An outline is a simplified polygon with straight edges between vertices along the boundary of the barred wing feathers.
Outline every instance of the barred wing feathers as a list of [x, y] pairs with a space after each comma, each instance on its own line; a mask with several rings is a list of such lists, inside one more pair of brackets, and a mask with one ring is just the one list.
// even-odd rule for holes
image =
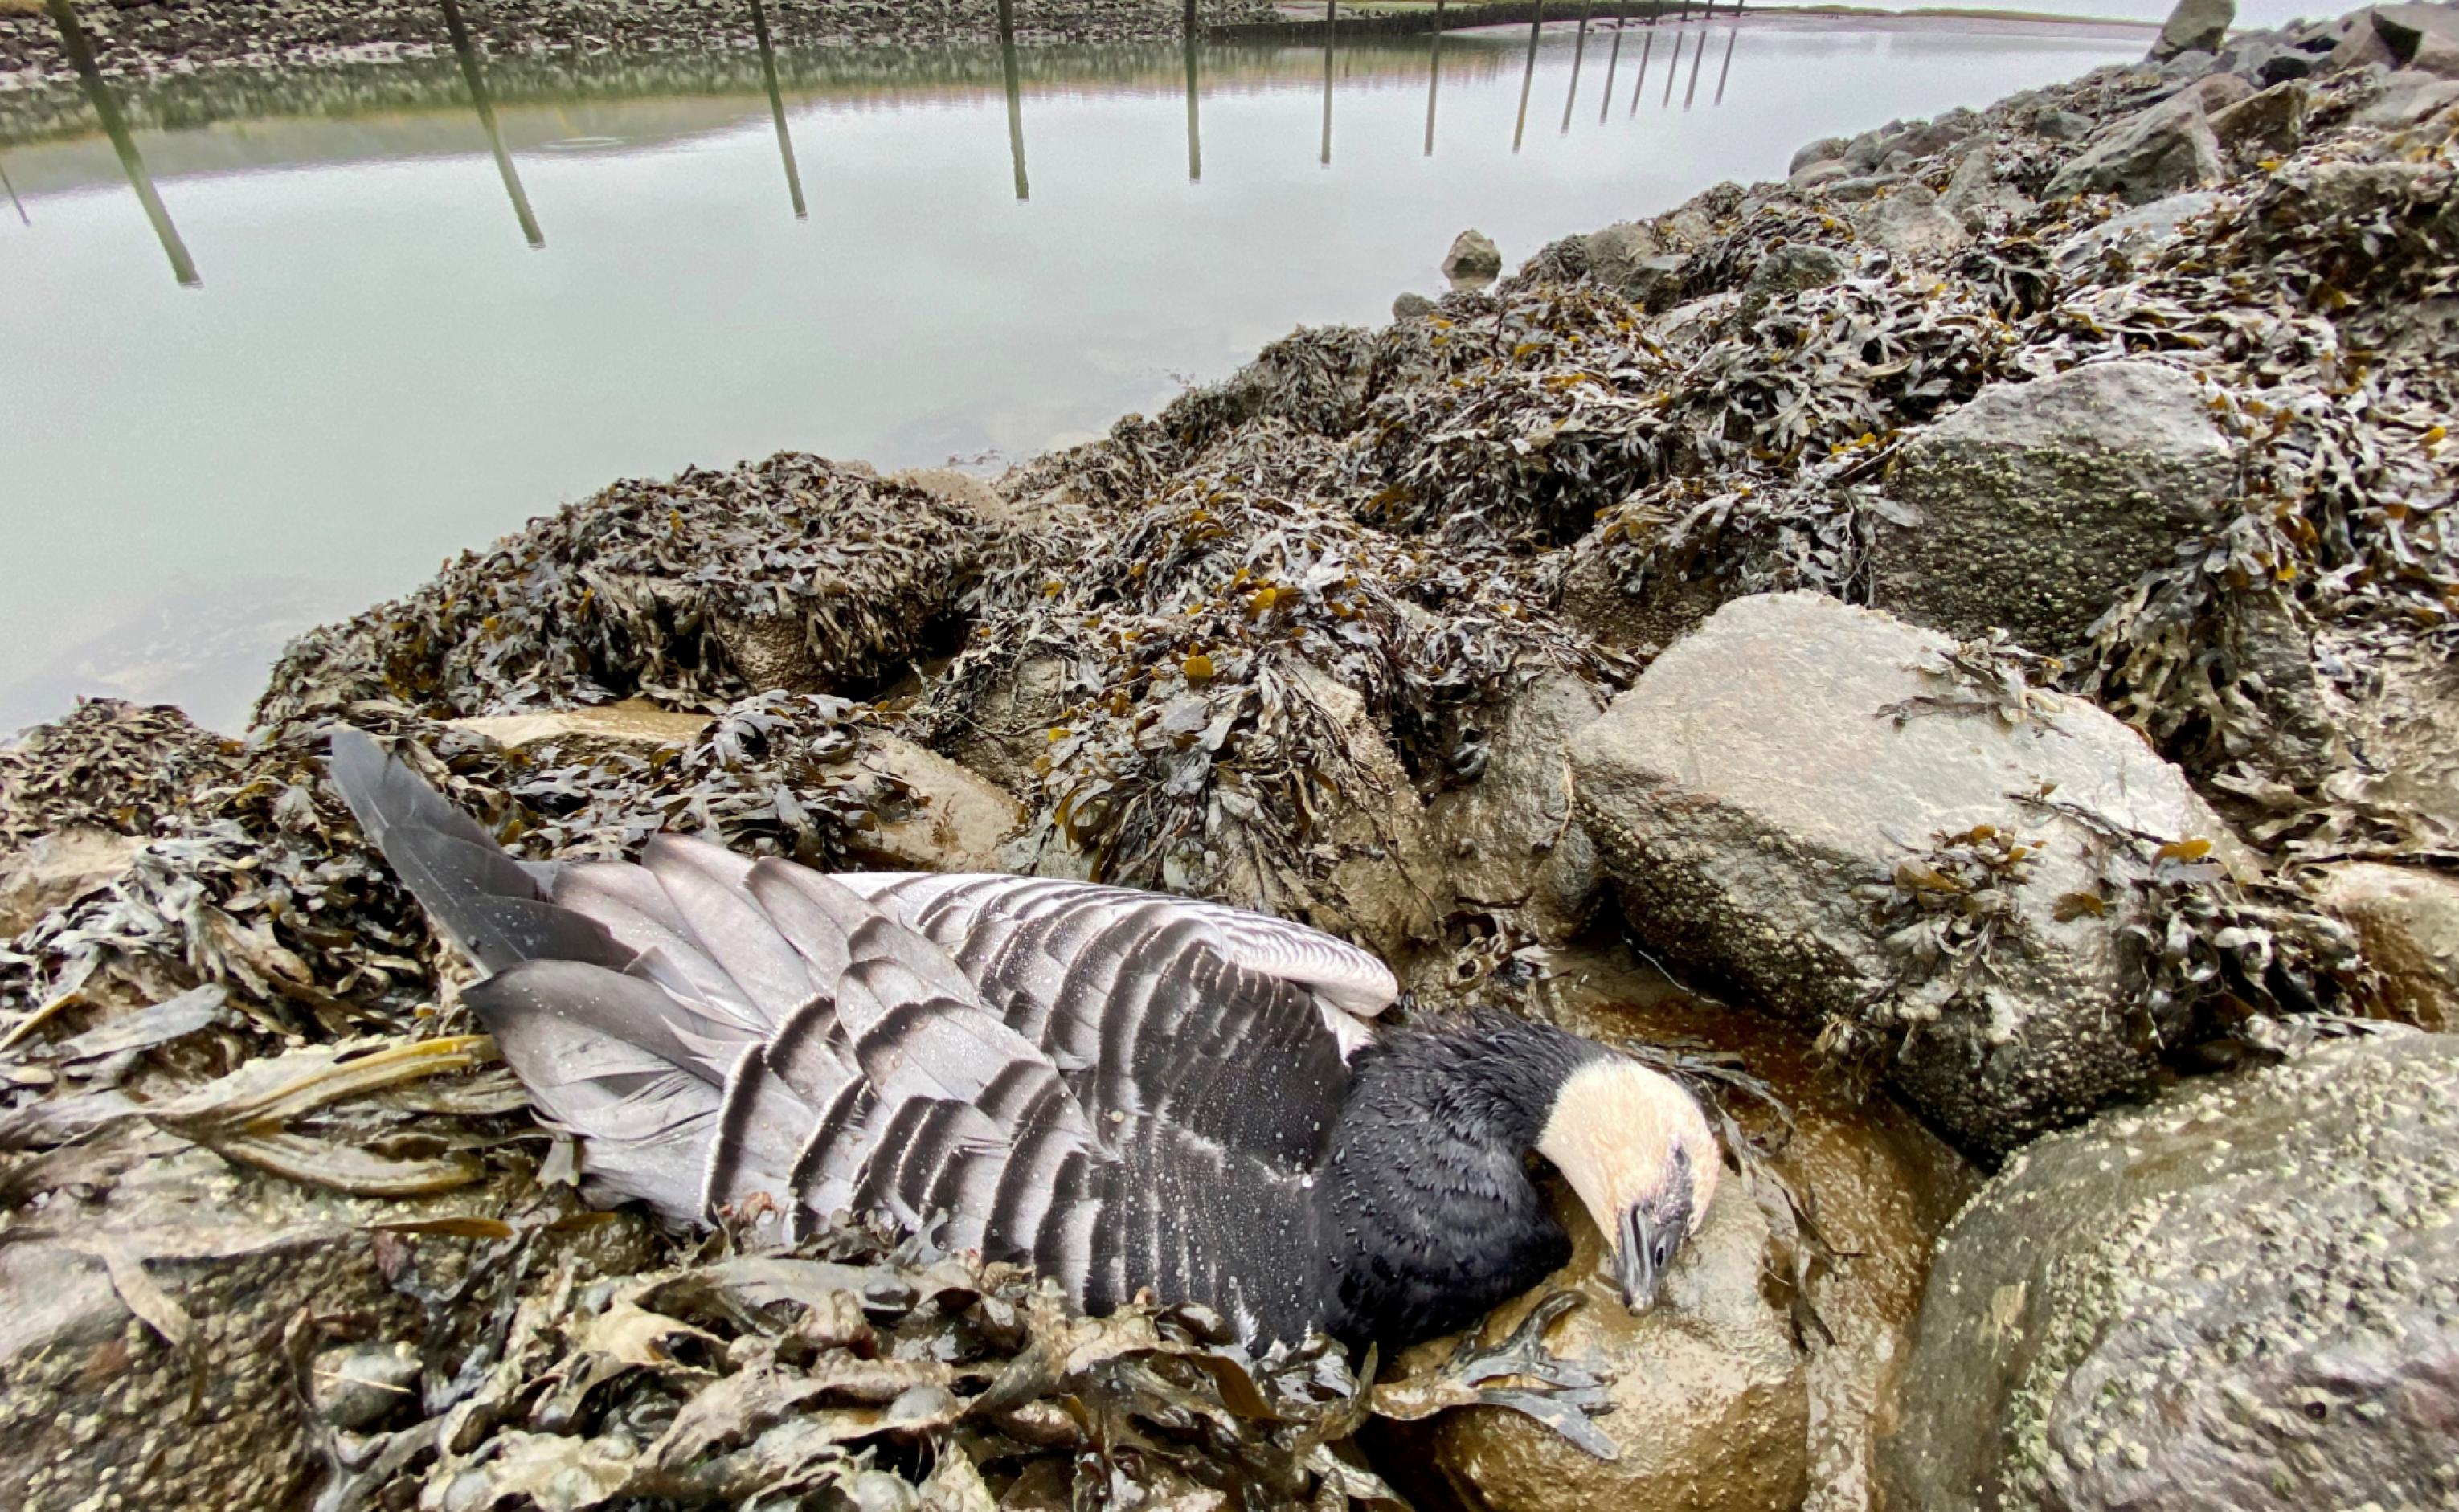
[[1144, 1291], [1211, 1304], [1251, 1338], [1295, 1337], [1315, 1321], [1312, 1176], [1348, 1086], [1340, 1026], [1391, 1002], [1392, 977], [1370, 955], [1295, 925], [1169, 896], [1035, 878], [892, 874], [831, 876], [675, 835], [653, 838], [640, 862], [524, 868], [372, 741], [337, 736], [333, 776], [365, 826], [443, 928], [494, 973], [466, 994], [547, 1117], [579, 1136], [592, 1189], [604, 1198], [638, 1197], [675, 1221], [705, 1221], [721, 1207], [774, 1207], [795, 1232], [838, 1209], [885, 1212], [910, 1225], [945, 1215], [947, 1243], [1034, 1264], [1097, 1312]]

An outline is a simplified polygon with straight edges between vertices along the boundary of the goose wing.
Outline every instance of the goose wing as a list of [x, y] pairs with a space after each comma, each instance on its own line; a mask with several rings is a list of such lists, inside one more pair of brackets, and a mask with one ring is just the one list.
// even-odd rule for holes
[[1295, 1337], [1314, 1322], [1312, 1174], [1348, 1084], [1326, 1005], [1382, 1006], [1391, 978], [1369, 956], [1298, 927], [1187, 900], [1039, 879], [873, 874], [839, 878], [677, 836], [653, 838], [640, 861], [523, 869], [397, 762], [337, 739], [335, 781], [442, 927], [494, 973], [466, 995], [546, 1114], [581, 1137], [589, 1178], [601, 1196], [641, 1198], [675, 1220], [706, 1220], [719, 1207], [773, 1208], [797, 1230], [842, 1208], [914, 1223], [947, 1214], [949, 1242], [1036, 1265], [1097, 1312], [1144, 1291], [1214, 1305], [1249, 1337]]

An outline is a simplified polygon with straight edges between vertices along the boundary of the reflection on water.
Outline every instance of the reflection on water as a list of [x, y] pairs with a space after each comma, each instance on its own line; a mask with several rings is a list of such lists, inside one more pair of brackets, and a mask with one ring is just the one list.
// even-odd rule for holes
[[1030, 198], [1022, 118], [1020, 67], [1014, 32], [1013, 0], [999, 0], [998, 12], [1008, 126], [1016, 198], [1019, 202], [1029, 201]]
[[0, 163], [0, 189], [5, 189], [15, 211], [22, 224], [32, 226], [31, 219], [16, 192], [13, 182], [10, 179], [4, 163]]
[[798, 220], [808, 220], [808, 210], [778, 75], [764, 0], [749, 0], [765, 88], [767, 95], [794, 216]]
[[63, 48], [79, 78], [80, 85], [112, 145], [126, 177], [169, 260], [178, 284], [186, 287], [201, 287], [202, 280], [159, 195], [114, 97], [99, 70], [86, 35], [68, 0], [48, 0], [50, 13], [58, 29]]
[[453, 49], [468, 88], [469, 94], [493, 153], [500, 176], [528, 245], [534, 249], [544, 249], [545, 241], [515, 166], [504, 142], [476, 50], [455, 0], [440, 0]]
[[[234, 728], [283, 635], [414, 585], [438, 559], [620, 475], [661, 475], [794, 446], [893, 467], [1015, 460], [1159, 407], [1187, 382], [1215, 379], [1298, 322], [1381, 322], [1399, 290], [1441, 291], [1437, 260], [1461, 228], [1479, 226], [1516, 262], [1557, 236], [1666, 209], [1720, 178], [1776, 176], [1799, 140], [1983, 100], [2142, 52], [2141, 33], [1717, 18], [1720, 73], [1705, 87], [1706, 26], [1640, 26], [1632, 84], [1619, 82], [1618, 38], [1581, 40], [1569, 7], [1550, 26], [1386, 41], [1343, 25], [1301, 46], [930, 49], [550, 59], [462, 50], [430, 64], [199, 79], [65, 94], [61, 131], [0, 144], [22, 217], [0, 217], [0, 486], [13, 567], [0, 603], [0, 730], [59, 713], [77, 690], [172, 699]], [[1702, 77], [1696, 113], [1635, 114], [1653, 69], [1658, 45]], [[1530, 101], [1561, 91], [1571, 132], [1528, 137]], [[161, 278], [162, 257], [193, 281], [189, 244], [217, 273], [203, 291]], [[1591, 120], [1575, 103], [1621, 88], [1632, 108]], [[826, 173], [799, 169], [795, 142], [826, 141]], [[1338, 119], [1339, 152], [1327, 165], [1326, 103]], [[1026, 110], [1040, 182], [1025, 174]], [[510, 196], [523, 242], [501, 235]], [[780, 164], [797, 215], [779, 214]]]

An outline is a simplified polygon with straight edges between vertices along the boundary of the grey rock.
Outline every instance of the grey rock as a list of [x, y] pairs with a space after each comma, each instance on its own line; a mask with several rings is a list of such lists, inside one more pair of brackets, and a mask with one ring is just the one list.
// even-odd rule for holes
[[1669, 306], [1677, 296], [1686, 257], [1668, 248], [1653, 227], [1639, 222], [1623, 222], [1583, 238], [1590, 276], [1629, 299], [1660, 310]]
[[1937, 195], [1918, 182], [1905, 184], [1893, 193], [1875, 200], [1854, 218], [1855, 230], [1864, 242], [1905, 258], [1931, 258], [1946, 256], [1969, 244], [1972, 238], [1961, 222], [1939, 204]]
[[2366, 965], [2383, 978], [2385, 995], [2395, 1013], [2406, 1022], [2435, 1032], [2459, 1030], [2459, 878], [2418, 868], [2357, 861], [2326, 868], [2318, 892], [2323, 902], [2355, 929]]
[[348, 1432], [364, 1432], [378, 1425], [403, 1408], [417, 1405], [422, 1366], [416, 1350], [405, 1341], [389, 1346], [370, 1345], [347, 1346], [322, 1352], [312, 1363], [311, 1401], [320, 1417], [334, 1427]]
[[1404, 292], [1396, 298], [1392, 310], [1395, 321], [1403, 322], [1420, 319], [1434, 312], [1437, 306], [1434, 301], [1423, 295], [1414, 292]]
[[1855, 170], [1839, 159], [1828, 159], [1810, 164], [1793, 174], [1789, 181], [1797, 188], [1810, 189], [1856, 178]]
[[1849, 143], [1841, 160], [1858, 173], [1866, 174], [1878, 168], [1883, 159], [1887, 149], [1881, 132], [1863, 132]]
[[2448, 1363], [2459, 1351], [2459, 1038], [2399, 1035], [2342, 1042], [2253, 1075], [2188, 1083], [2147, 1109], [2115, 1114], [2028, 1148], [1959, 1216], [1942, 1243], [1916, 1328], [1899, 1432], [1881, 1452], [1888, 1505], [1905, 1511], [2225, 1507], [2240, 1512], [2448, 1505], [2458, 1486], [2448, 1426], [2459, 1404]]
[[2373, 27], [2402, 67], [2416, 67], [2423, 56], [2430, 63], [2429, 54], [2437, 41], [2448, 49], [2459, 49], [2459, 9], [2445, 5], [2405, 4], [2374, 7], [2369, 12]]
[[2155, 61], [2175, 58], [2194, 49], [2217, 53], [2236, 17], [2235, 0], [2178, 0], [2149, 55]]
[[1500, 276], [1503, 265], [1501, 254], [1493, 241], [1482, 233], [1473, 229], [1461, 233], [1441, 262], [1440, 270], [1456, 284], [1480, 284], [1490, 282]]
[[[1435, 1421], [1426, 1454], [1465, 1502], [1494, 1512], [1620, 1512], [1628, 1508], [1681, 1506], [1688, 1512], [1750, 1512], [1799, 1505], [1808, 1486], [1809, 1402], [1804, 1356], [1783, 1313], [1771, 1305], [1759, 1279], [1770, 1263], [1771, 1220], [1736, 1181], [1720, 1189], [1696, 1234], [1671, 1265], [1659, 1306], [1634, 1317], [1599, 1278], [1600, 1246], [1589, 1227], [1576, 1224], [1570, 1263], [1527, 1295], [1498, 1310], [1487, 1325], [1490, 1337], [1518, 1321], [1535, 1299], [1565, 1289], [1586, 1296], [1586, 1303], [1548, 1330], [1547, 1346], [1565, 1357], [1597, 1361], [1613, 1408], [1596, 1420], [1619, 1451], [1612, 1460], [1594, 1458], [1531, 1418], [1503, 1412], [1449, 1413]], [[1439, 1340], [1402, 1356], [1401, 1372], [1432, 1368], [1449, 1347]]]
[[2293, 153], [2303, 142], [2311, 88], [2299, 80], [2285, 81], [2214, 113], [2210, 117], [2211, 129], [2223, 148], [2248, 158], [2271, 155], [2284, 156]]
[[1906, 176], [1892, 170], [1834, 179], [1823, 185], [1823, 194], [1832, 201], [1848, 203], [1865, 201], [1910, 182]]
[[2396, 651], [2379, 661], [2364, 695], [2335, 711], [2356, 766], [2337, 786], [2348, 797], [2397, 813], [2425, 845], [2439, 850], [2459, 849], [2459, 664], [2422, 647]]
[[2094, 126], [2091, 118], [2071, 111], [2060, 109], [2044, 113], [2035, 118], [2031, 129], [2038, 135], [2050, 140], [2078, 141], [2090, 135]]
[[97, 829], [74, 828], [40, 836], [18, 850], [0, 857], [0, 941], [11, 939], [30, 929], [49, 912], [109, 886], [145, 848], [145, 840]]
[[2113, 193], [2138, 205], [2179, 190], [2217, 186], [2226, 178], [2218, 143], [2203, 113], [2199, 98], [2191, 94], [2146, 109], [2112, 128], [2099, 141], [2065, 164], [2048, 184], [2043, 194], [2051, 200], [2084, 193]]
[[2088, 366], [2028, 384], [1993, 386], [1906, 446], [1887, 491], [1921, 516], [1918, 525], [1883, 525], [1876, 551], [1876, 605], [1965, 638], [2002, 627], [2032, 650], [2058, 654], [2079, 646], [2105, 607], [2151, 567], [2173, 559], [2178, 540], [2210, 528], [2217, 506], [2236, 487], [2235, 454], [2212, 421], [2197, 385], [2179, 370], [2129, 359]]
[[2402, 129], [2433, 116], [2459, 101], [2459, 82], [2411, 71], [2396, 74], [2385, 80], [2382, 93], [2354, 115], [2352, 124], [2388, 130]]
[[1829, 248], [1811, 243], [1789, 242], [1769, 251], [1753, 269], [1743, 288], [1737, 314], [1746, 326], [1755, 323], [1772, 300], [1779, 296], [1822, 287], [1842, 279], [1851, 267], [1845, 257]]
[[1955, 218], [1965, 229], [1977, 233], [1995, 216], [2015, 218], [2027, 215], [2034, 208], [2029, 199], [1996, 175], [1991, 145], [1985, 141], [1968, 150], [1960, 160], [1945, 192], [1939, 199], [1939, 209]]
[[2072, 275], [2097, 268], [2119, 272], [2146, 264], [2180, 239], [2182, 225], [2224, 203], [2224, 196], [2212, 191], [2195, 191], [2167, 197], [2124, 212], [2066, 238], [2052, 252], [2059, 269]]
[[2196, 79], [2212, 72], [2217, 65], [2217, 57], [2214, 52], [2198, 48], [2188, 50], [2162, 60], [2162, 74], [2172, 78]]
[[[1737, 598], [1668, 651], [1571, 746], [1575, 798], [1637, 935], [1682, 965], [1807, 1025], [1891, 1023], [1878, 1063], [1904, 1100], [1956, 1144], [1992, 1157], [2151, 1083], [2158, 1055], [2133, 1024], [2140, 968], [2115, 916], [2057, 918], [2056, 898], [2140, 872], [2067, 817], [2025, 808], [2012, 797], [2054, 783], [2060, 796], [2124, 826], [2169, 838], [2210, 838], [2235, 858], [2222, 823], [2138, 735], [2095, 707], [2072, 701], [2022, 724], [1942, 714], [1897, 715], [1907, 702], [1954, 690], [1935, 668], [1950, 640], [1879, 613], [1799, 593]], [[1915, 966], [1875, 915], [1865, 888], [1884, 888], [1911, 854], [1986, 823], [2036, 846], [2028, 882], [2007, 892], [2012, 918], [1978, 993]]]
[[1839, 159], [1850, 145], [1849, 139], [1831, 136], [1818, 139], [1800, 148], [1790, 160], [1787, 171], [1789, 177], [1798, 175], [1804, 168], [1817, 164]]
[[[2387, 70], [2398, 68], [2402, 61], [2377, 29], [2368, 24], [2351, 25], [2343, 37], [2325, 57], [2320, 71], [2325, 74], [2340, 74], [2374, 66]], [[2361, 11], [2355, 20], [2362, 22], [2364, 17]]]
[[1446, 866], [1459, 905], [1517, 913], [1537, 938], [1551, 944], [1569, 938], [1585, 924], [1604, 879], [1592, 844], [1571, 815], [1568, 742], [1603, 712], [1604, 701], [1583, 680], [1550, 671], [1522, 689], [1487, 720], [1487, 764], [1473, 784], [1442, 793], [1429, 805], [1425, 821], [1434, 854]]

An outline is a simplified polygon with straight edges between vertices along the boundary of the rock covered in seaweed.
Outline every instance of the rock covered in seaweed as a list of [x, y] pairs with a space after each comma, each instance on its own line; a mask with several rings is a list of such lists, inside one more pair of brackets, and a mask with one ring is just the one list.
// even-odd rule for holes
[[[2041, 694], [1989, 643], [1957, 643], [1821, 596], [1799, 593], [1738, 599], [1665, 655], [1572, 745], [1578, 808], [1618, 883], [1630, 925], [1653, 947], [1818, 1028], [1832, 1051], [1860, 1058], [1958, 1144], [1992, 1158], [2152, 1083], [2163, 1053], [2215, 1031], [2202, 1018], [2231, 994], [2264, 1002], [2266, 973], [2292, 965], [2240, 900], [2223, 864], [2240, 857], [2223, 822], [2134, 734], [2091, 705]], [[2345, 943], [2317, 917], [2326, 948]]]
[[395, 701], [431, 714], [472, 716], [607, 702], [637, 693], [708, 709], [756, 692], [838, 692], [892, 678], [940, 637], [992, 532], [974, 513], [932, 492], [801, 453], [786, 453], [723, 472], [695, 469], [664, 483], [627, 480], [535, 522], [483, 553], [466, 553], [418, 593], [293, 642], [255, 717], [267, 725], [367, 698]]
[[2459, 1494], [2459, 1469], [2450, 1460], [2452, 1318], [2459, 1313], [2459, 1039], [2399, 1035], [2331, 1045], [2278, 1068], [2180, 1088], [2146, 1110], [2121, 1112], [2031, 1146], [1962, 1214], [1943, 1241], [1918, 1325], [1900, 1432], [1885, 1449], [1891, 1505], [1923, 1512], [2215, 1504], [2245, 1509], [2441, 1505]]
[[2210, 533], [2238, 479], [2236, 452], [2212, 420], [2203, 388], [2177, 369], [2140, 360], [2091, 364], [2027, 384], [1992, 385], [1948, 417], [1911, 438], [1891, 470], [1886, 493], [1912, 511], [1908, 520], [1881, 524], [1874, 545], [1873, 605], [1965, 640], [2003, 629], [2027, 648], [2062, 657], [2084, 647], [2104, 609], [2146, 573], [2173, 561], [2181, 543]]

